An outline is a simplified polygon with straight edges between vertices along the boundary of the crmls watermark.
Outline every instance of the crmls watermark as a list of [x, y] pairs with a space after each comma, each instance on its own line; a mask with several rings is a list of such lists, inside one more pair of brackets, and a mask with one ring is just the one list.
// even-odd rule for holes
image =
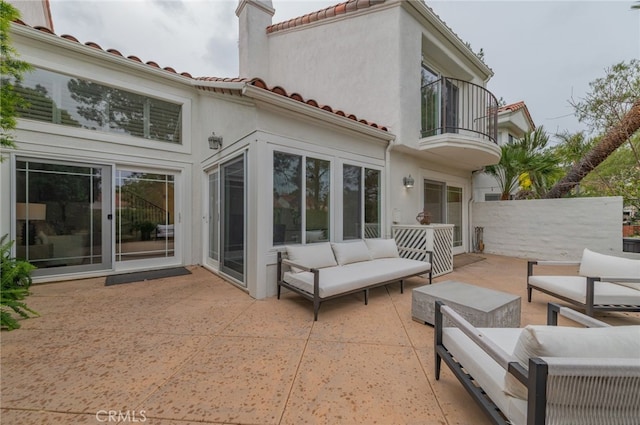
[[132, 410], [121, 411], [111, 410], [98, 410], [95, 416], [97, 421], [103, 423], [115, 422], [136, 423], [143, 423], [147, 421], [146, 412], [143, 410], [138, 411]]

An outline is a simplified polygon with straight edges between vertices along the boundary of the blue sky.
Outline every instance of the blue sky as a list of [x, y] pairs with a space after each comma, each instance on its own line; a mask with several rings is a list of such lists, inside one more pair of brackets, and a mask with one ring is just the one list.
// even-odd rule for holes
[[[427, 3], [475, 52], [482, 48], [485, 54], [485, 61], [496, 73], [487, 86], [496, 96], [508, 102], [525, 101], [537, 126], [543, 125], [549, 133], [585, 130], [586, 126], [578, 122], [569, 103], [571, 97], [577, 100], [587, 95], [589, 82], [605, 75], [605, 69], [617, 62], [640, 58], [640, 10], [631, 10], [632, 1], [469, 1], [427, 1]], [[199, 76], [234, 77], [238, 73], [236, 1], [228, 0], [82, 0], [50, 0], [56, 35], [71, 34], [83, 42], [94, 41], [104, 48], [114, 48], [126, 55], [136, 55], [144, 61], [153, 60], [163, 67], [167, 66]], [[336, 4], [341, 1], [299, 0], [272, 0], [276, 13], [272, 22], [279, 22]]]

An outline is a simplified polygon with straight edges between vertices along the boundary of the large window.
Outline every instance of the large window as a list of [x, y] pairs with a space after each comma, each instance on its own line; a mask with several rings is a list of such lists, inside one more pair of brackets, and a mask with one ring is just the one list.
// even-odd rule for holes
[[110, 168], [106, 166], [61, 162], [51, 162], [43, 160], [19, 159], [16, 162], [16, 201], [15, 210], [16, 252], [17, 258], [27, 260], [39, 268], [34, 273], [41, 275], [69, 272], [106, 269], [111, 268], [110, 235], [110, 228], [107, 215], [110, 211]]
[[[308, 243], [328, 241], [330, 237], [330, 183], [331, 171], [330, 162], [325, 160], [280, 152], [274, 152], [273, 211], [273, 245], [288, 243], [301, 243], [303, 240]], [[303, 193], [305, 194], [303, 207]]]
[[381, 207], [380, 190], [380, 171], [352, 165], [343, 165], [343, 240], [380, 237], [381, 232], [380, 225], [380, 211]]
[[182, 105], [153, 98], [92, 82], [36, 68], [31, 72], [26, 74], [22, 83], [16, 85], [17, 90], [27, 102], [28, 106], [17, 111], [22, 118], [100, 131], [123, 134], [154, 140], [178, 144], [182, 142], [181, 131]]
[[273, 165], [273, 245], [280, 245], [290, 243], [306, 243], [325, 242], [331, 240], [331, 198], [338, 199], [342, 198], [342, 209], [333, 216], [338, 222], [337, 229], [342, 221], [342, 240], [381, 237], [381, 171], [351, 164], [344, 164], [340, 172], [338, 167], [335, 180], [342, 183], [342, 187], [337, 187], [332, 194], [331, 178], [332, 174], [331, 161], [303, 155], [280, 152], [274, 152]]

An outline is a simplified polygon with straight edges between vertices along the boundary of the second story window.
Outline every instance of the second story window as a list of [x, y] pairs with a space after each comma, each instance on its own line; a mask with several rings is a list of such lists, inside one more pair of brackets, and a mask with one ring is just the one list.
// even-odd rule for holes
[[182, 143], [181, 131], [182, 105], [146, 96], [86, 80], [36, 68], [33, 72], [26, 75], [23, 82], [15, 87], [29, 105], [18, 111], [21, 118], [29, 119], [105, 132], [123, 134], [148, 139], [178, 144]]

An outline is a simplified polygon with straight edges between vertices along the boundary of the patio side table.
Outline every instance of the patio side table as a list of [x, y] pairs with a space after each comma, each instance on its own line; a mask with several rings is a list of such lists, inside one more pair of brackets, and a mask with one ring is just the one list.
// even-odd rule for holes
[[[520, 326], [521, 304], [521, 297], [503, 292], [480, 287], [457, 281], [446, 281], [416, 288], [412, 290], [412, 319], [427, 324], [434, 325], [435, 301], [440, 300], [452, 308], [472, 324], [477, 327], [512, 327], [516, 328]], [[445, 322], [445, 326], [449, 325]]]

